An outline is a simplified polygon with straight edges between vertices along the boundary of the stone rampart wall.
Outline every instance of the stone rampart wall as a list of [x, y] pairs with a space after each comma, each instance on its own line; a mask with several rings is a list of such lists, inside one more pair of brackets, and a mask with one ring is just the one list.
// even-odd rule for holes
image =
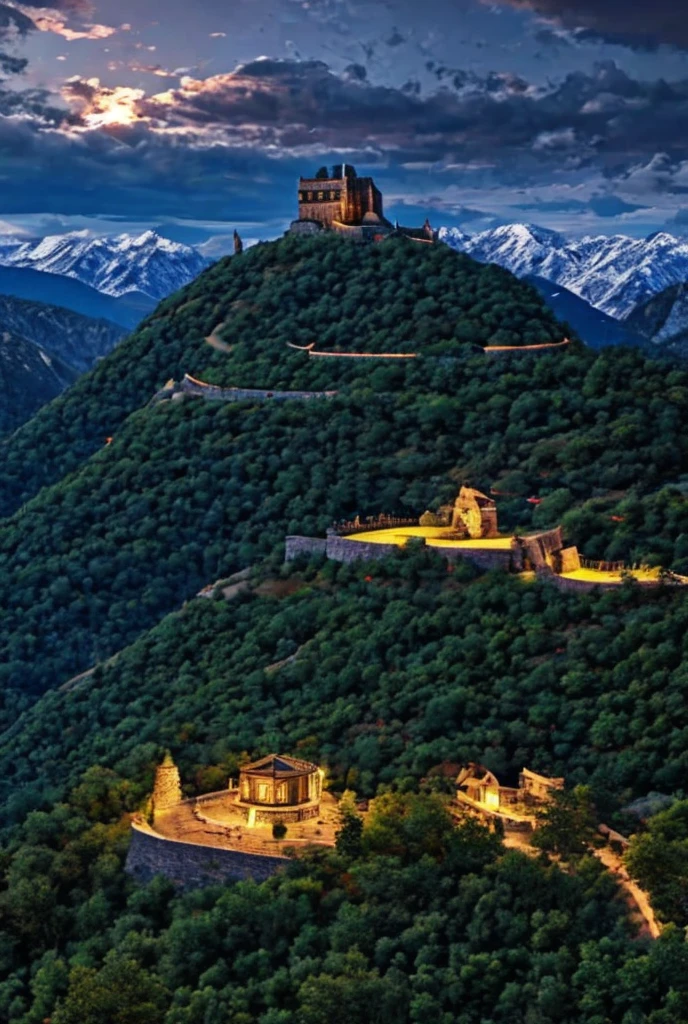
[[451, 548], [430, 548], [451, 562], [466, 561], [480, 569], [487, 570], [498, 569], [509, 571], [512, 566], [512, 553], [510, 549]]
[[174, 840], [160, 836], [145, 826], [132, 822], [132, 837], [126, 863], [126, 871], [140, 882], [146, 883], [157, 875], [162, 875], [181, 887], [191, 888], [249, 878], [260, 882], [274, 874], [288, 862], [287, 858], [244, 853]]
[[329, 533], [326, 543], [326, 554], [329, 559], [344, 563], [351, 563], [357, 561], [367, 561], [385, 559], [399, 550], [396, 544], [382, 544], [352, 540]]
[[[339, 536], [331, 532], [326, 539], [290, 536], [286, 538], [285, 561], [289, 561], [303, 554], [325, 553], [329, 559], [344, 563], [380, 560], [399, 552], [399, 546], [395, 544], [366, 542]], [[433, 551], [448, 561], [466, 561], [484, 570], [501, 569], [508, 571], [511, 567], [512, 553], [509, 549], [447, 548], [432, 547]]]
[[263, 401], [267, 400], [280, 401], [295, 400], [328, 399], [336, 395], [335, 391], [312, 392], [308, 391], [283, 391], [263, 389], [229, 388], [224, 388], [196, 380], [185, 375], [179, 387], [179, 392], [194, 397], [200, 397], [207, 400], [232, 401], [256, 400]]
[[[568, 578], [556, 575], [553, 575], [547, 579], [564, 592], [588, 592], [597, 588], [603, 591], [619, 590], [620, 583], [603, 582], [597, 582], [586, 580]], [[659, 580], [636, 580], [635, 585], [645, 589], [653, 589], [660, 585]]]
[[285, 547], [285, 562], [292, 561], [301, 556], [308, 556], [322, 554], [326, 554], [327, 546], [327, 540], [323, 538], [308, 537], [295, 535], [286, 536]]

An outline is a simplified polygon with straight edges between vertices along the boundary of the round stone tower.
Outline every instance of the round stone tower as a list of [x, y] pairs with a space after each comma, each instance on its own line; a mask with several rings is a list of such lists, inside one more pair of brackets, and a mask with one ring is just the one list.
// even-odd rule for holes
[[158, 817], [181, 803], [182, 795], [179, 771], [168, 751], [156, 771], [152, 802], [153, 822]]

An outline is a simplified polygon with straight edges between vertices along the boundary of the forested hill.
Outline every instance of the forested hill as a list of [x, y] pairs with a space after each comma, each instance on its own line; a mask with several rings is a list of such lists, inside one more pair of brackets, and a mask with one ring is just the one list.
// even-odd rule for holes
[[[309, 240], [291, 237], [252, 248], [238, 259], [227, 258], [212, 266], [187, 287], [164, 301], [116, 351], [0, 449], [0, 514], [10, 513], [45, 484], [56, 481], [99, 448], [106, 436], [112, 436], [130, 413], [144, 405], [167, 380], [187, 373], [205, 380], [245, 387], [313, 389], [335, 387], [370, 377], [371, 365], [350, 360], [309, 360], [304, 353], [288, 349], [286, 343], [305, 345], [315, 342], [325, 350], [456, 355], [469, 353], [472, 346], [487, 344], [532, 344], [562, 340], [563, 332], [534, 290], [500, 268], [483, 266], [442, 246], [419, 246], [401, 239], [370, 247], [354, 246], [335, 236]], [[205, 341], [215, 332], [223, 343], [218, 351]]]
[[[463, 478], [500, 492], [500, 517], [504, 527], [546, 525], [563, 519], [569, 538], [591, 557], [647, 559], [684, 571], [688, 568], [688, 510], [679, 489], [661, 489], [688, 471], [688, 378], [625, 349], [598, 355], [575, 345], [539, 356], [510, 357], [506, 363], [472, 354], [471, 329], [484, 341], [512, 316], [527, 318], [519, 338], [558, 337], [561, 333], [532, 291], [501, 270], [481, 267], [448, 250], [398, 242], [362, 249], [337, 239], [283, 240], [212, 268], [178, 297], [162, 304], [154, 318], [65, 395], [11, 438], [2, 463], [8, 504], [23, 482], [31, 494], [43, 478], [59, 477], [0, 526], [0, 679], [5, 723], [40, 693], [115, 653], [210, 581], [271, 555], [281, 560], [286, 532], [323, 533], [334, 518], [395, 511], [419, 514], [429, 505], [452, 496]], [[336, 399], [312, 402], [214, 403], [197, 399], [149, 404], [155, 388], [187, 371], [217, 383], [338, 390]], [[285, 345], [292, 337], [303, 343], [315, 335], [325, 349], [397, 351], [425, 345], [425, 358], [396, 362], [314, 359]], [[203, 340], [214, 332], [232, 352], [215, 348]], [[526, 500], [540, 494], [539, 507]]]
[[[106, 1024], [429, 1024], [685, 1024], [688, 1020], [688, 952], [682, 928], [669, 925], [659, 942], [638, 941], [613, 874], [579, 850], [578, 819], [562, 823], [569, 842], [564, 865], [503, 848], [498, 836], [470, 820], [457, 827], [444, 809], [459, 763], [478, 756], [509, 780], [526, 764], [564, 770], [569, 783], [592, 783], [598, 814], [607, 817], [635, 794], [680, 789], [686, 768], [685, 603], [672, 590], [645, 595], [628, 586], [614, 594], [574, 596], [499, 575], [480, 578], [466, 565], [452, 572], [430, 552], [408, 551], [370, 567], [325, 563], [254, 574], [248, 589], [232, 600], [194, 600], [91, 676], [45, 695], [0, 744], [4, 870], [0, 882], [0, 1014], [11, 1024]], [[347, 785], [363, 796], [378, 793], [362, 832], [339, 840], [337, 850], [314, 850], [265, 883], [243, 882], [180, 894], [165, 878], [137, 886], [122, 872], [128, 837], [128, 812], [143, 806], [164, 747], [173, 749], [188, 793], [218, 789], [250, 755], [277, 748], [319, 761], [337, 794]], [[657, 817], [672, 845], [644, 859], [663, 920], [688, 925], [683, 852], [688, 828], [688, 801]]]
[[[322, 534], [336, 517], [383, 512], [417, 513], [453, 497], [463, 480], [495, 492], [504, 529], [563, 523], [567, 537], [591, 557], [646, 559], [688, 573], [688, 375], [624, 348], [595, 353], [579, 344], [501, 359], [479, 352], [486, 341], [541, 343], [563, 334], [529, 286], [447, 250], [397, 240], [364, 249], [335, 238], [284, 239], [216, 265], [159, 309], [104, 362], [11, 438], [0, 452], [5, 519], [0, 522], [0, 1021], [25, 1024], [461, 1024], [688, 1024], [688, 908], [685, 848], [688, 841], [687, 598], [682, 588], [621, 586], [613, 593], [564, 594], [542, 583], [452, 565], [415, 544], [380, 563], [346, 566], [320, 559], [283, 566], [284, 535]], [[336, 850], [314, 850], [265, 883], [245, 882], [181, 894], [162, 878], [140, 887], [123, 874], [131, 812], [142, 809], [165, 747], [175, 753], [189, 794], [222, 788], [239, 763], [275, 749], [318, 761], [337, 795], [347, 786], [375, 801], [366, 822], [344, 831]], [[481, 760], [510, 782], [524, 766], [559, 773], [578, 788], [552, 810], [559, 863], [503, 848], [498, 836], [470, 821], [456, 828], [445, 807], [460, 761]], [[628, 802], [656, 791], [673, 804], [636, 847], [638, 870], [668, 928], [656, 943], [638, 939], [613, 875], [586, 852], [599, 820], [635, 829]], [[186, 374], [223, 385], [337, 392], [330, 400], [212, 402], [194, 398], [150, 402], [168, 378]], [[408, 361], [317, 359], [287, 346], [315, 341], [322, 350], [419, 353]], [[240, 590], [195, 599], [200, 587], [251, 566]]]

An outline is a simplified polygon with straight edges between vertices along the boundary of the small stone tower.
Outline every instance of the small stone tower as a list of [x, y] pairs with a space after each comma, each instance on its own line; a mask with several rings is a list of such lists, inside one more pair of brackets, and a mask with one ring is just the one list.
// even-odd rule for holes
[[240, 255], [243, 251], [243, 242], [241, 237], [235, 228], [233, 236], [234, 246], [234, 251], [235, 255]]
[[152, 802], [153, 822], [158, 817], [176, 806], [181, 802], [182, 796], [179, 771], [168, 751], [156, 771]]

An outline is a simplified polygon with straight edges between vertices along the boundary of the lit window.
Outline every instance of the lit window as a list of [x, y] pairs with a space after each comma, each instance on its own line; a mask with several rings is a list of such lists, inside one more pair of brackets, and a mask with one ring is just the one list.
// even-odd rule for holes
[[319, 193], [318, 191], [318, 199], [319, 201], [323, 201], [324, 197], [324, 194], [321, 190]]
[[312, 201], [313, 197], [313, 193], [312, 192], [308, 192], [308, 200], [311, 201]]
[[301, 192], [299, 192], [298, 197], [299, 201], [302, 202], [304, 197], [303, 193]]

